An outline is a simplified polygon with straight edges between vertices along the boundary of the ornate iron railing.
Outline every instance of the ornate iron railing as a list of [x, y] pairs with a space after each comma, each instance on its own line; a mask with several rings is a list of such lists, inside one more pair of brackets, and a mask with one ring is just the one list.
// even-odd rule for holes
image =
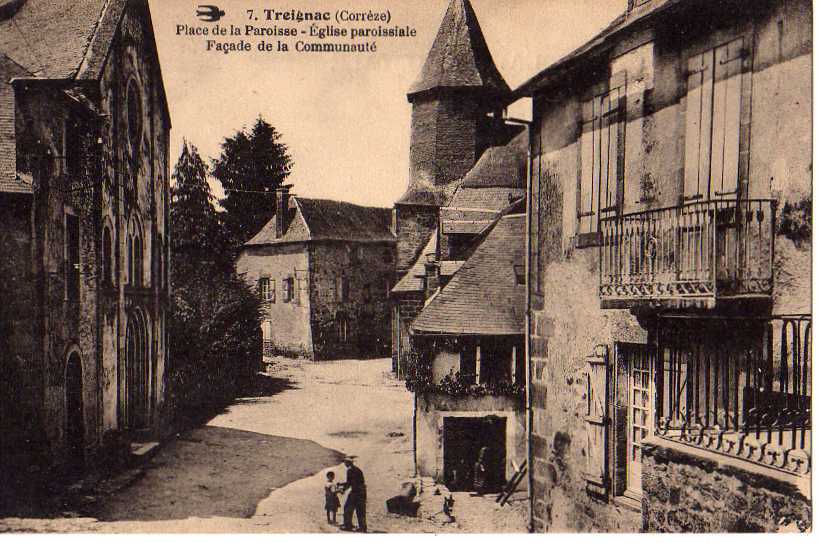
[[657, 300], [687, 298], [714, 299], [718, 297], [751, 295], [769, 296], [772, 290], [773, 248], [776, 202], [772, 200], [716, 200], [604, 218], [601, 222], [602, 240], [600, 251], [600, 297], [605, 300]]
[[758, 463], [799, 475], [808, 475], [811, 470], [810, 448], [811, 354], [811, 318], [808, 314], [761, 319], [734, 318], [730, 319], [713, 319], [675, 318], [663, 319], [658, 334], [660, 343], [655, 371], [656, 435]]

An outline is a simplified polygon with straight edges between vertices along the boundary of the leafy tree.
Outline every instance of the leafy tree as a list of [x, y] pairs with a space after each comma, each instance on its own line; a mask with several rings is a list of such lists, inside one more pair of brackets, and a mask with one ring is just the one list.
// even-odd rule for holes
[[249, 240], [269, 221], [275, 208], [275, 190], [282, 185], [291, 172], [292, 160], [287, 147], [281, 140], [281, 134], [260, 116], [250, 131], [242, 130], [224, 140], [220, 157], [213, 160], [212, 169], [213, 176], [220, 181], [225, 191], [226, 197], [220, 202], [224, 209], [223, 220], [236, 248]]
[[170, 390], [177, 423], [187, 424], [212, 411], [231, 399], [241, 385], [259, 369], [261, 358], [261, 341], [260, 336], [261, 310], [258, 294], [235, 274], [227, 249], [229, 239], [214, 207], [214, 199], [207, 181], [207, 167], [194, 146], [185, 142], [173, 175], [175, 182], [172, 192], [171, 215], [173, 231], [171, 316], [168, 328], [171, 365], [169, 369]]

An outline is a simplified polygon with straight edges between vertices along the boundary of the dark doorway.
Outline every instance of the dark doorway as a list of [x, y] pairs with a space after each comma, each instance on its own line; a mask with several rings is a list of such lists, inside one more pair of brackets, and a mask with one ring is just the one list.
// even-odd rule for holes
[[444, 473], [446, 486], [452, 491], [474, 491], [474, 467], [482, 448], [486, 446], [487, 487], [489, 492], [499, 491], [505, 483], [506, 445], [506, 417], [489, 416], [485, 417], [445, 417], [443, 442], [444, 452]]
[[82, 390], [82, 369], [80, 356], [75, 352], [69, 356], [67, 363], [65, 384], [66, 398], [66, 431], [67, 465], [69, 473], [77, 473], [82, 471], [84, 464], [84, 424]]

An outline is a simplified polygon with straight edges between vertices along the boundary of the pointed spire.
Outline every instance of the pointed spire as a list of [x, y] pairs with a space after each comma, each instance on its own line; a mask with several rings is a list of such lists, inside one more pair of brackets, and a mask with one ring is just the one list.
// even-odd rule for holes
[[510, 89], [495, 65], [472, 6], [469, 0], [451, 0], [431, 49], [419, 76], [408, 92], [408, 97], [438, 88], [464, 88], [485, 89], [486, 93], [501, 96], [510, 93]]

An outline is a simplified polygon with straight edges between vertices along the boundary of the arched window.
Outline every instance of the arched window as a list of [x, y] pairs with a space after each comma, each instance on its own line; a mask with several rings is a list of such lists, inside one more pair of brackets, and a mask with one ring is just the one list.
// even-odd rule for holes
[[127, 124], [128, 147], [132, 157], [136, 157], [139, 152], [142, 132], [142, 99], [138, 84], [135, 78], [131, 78], [128, 83], [126, 92]]
[[134, 286], [143, 286], [143, 252], [142, 239], [139, 232], [135, 232], [133, 236], [133, 260], [134, 266], [133, 268]]
[[144, 268], [142, 228], [138, 220], [135, 216], [131, 221], [127, 240], [128, 265], [129, 284], [138, 287], [143, 286], [144, 282]]

